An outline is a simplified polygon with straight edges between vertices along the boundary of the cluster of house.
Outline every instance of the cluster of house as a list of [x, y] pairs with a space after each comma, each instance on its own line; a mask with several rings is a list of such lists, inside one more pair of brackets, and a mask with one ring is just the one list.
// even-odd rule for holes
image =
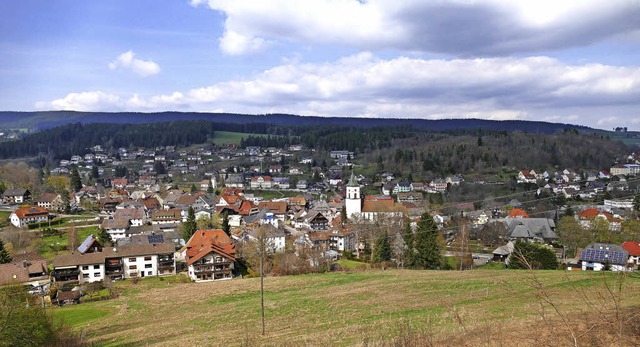
[[0, 264], [0, 286], [19, 283], [28, 287], [30, 293], [49, 297], [51, 285], [57, 287], [52, 301], [60, 305], [79, 301], [80, 293], [77, 287], [83, 284], [125, 279], [175, 275], [177, 260], [186, 263], [188, 276], [196, 282], [230, 279], [234, 276], [235, 246], [231, 238], [221, 229], [213, 230], [198, 230], [181, 249], [176, 250], [175, 243], [164, 238], [163, 234], [135, 235], [124, 246], [104, 247], [94, 235], [90, 235], [79, 247], [68, 254], [55, 255], [52, 266], [53, 271], [49, 274], [47, 261], [34, 253], [15, 254], [10, 264]]
[[[576, 258], [567, 260], [569, 270], [589, 270], [600, 271], [606, 269], [614, 271], [621, 271], [640, 270], [640, 241], [627, 241], [621, 245], [601, 243], [593, 243], [578, 252]], [[493, 261], [507, 262], [514, 249], [514, 242], [518, 240], [541, 243], [549, 245], [558, 239], [556, 232], [556, 226], [553, 219], [541, 218], [530, 218], [524, 210], [515, 208], [510, 212], [508, 217], [491, 221], [491, 223], [500, 223], [506, 226], [508, 243], [493, 250]], [[619, 232], [621, 228], [622, 217], [597, 208], [587, 208], [576, 213], [575, 217], [584, 228], [592, 228], [594, 224], [600, 221], [608, 225], [610, 231]], [[556, 254], [560, 259], [563, 255], [562, 250], [557, 250]]]

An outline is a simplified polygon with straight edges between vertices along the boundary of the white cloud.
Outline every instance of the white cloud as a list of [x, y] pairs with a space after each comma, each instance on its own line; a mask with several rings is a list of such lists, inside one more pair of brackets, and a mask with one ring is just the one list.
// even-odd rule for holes
[[640, 1], [568, 0], [564, 1], [542, 0], [439, 1], [407, 0], [399, 1], [377, 0], [360, 1], [350, 0], [318, 0], [310, 1], [288, 0], [207, 0], [191, 0], [193, 6], [205, 5], [226, 15], [224, 35], [220, 38], [220, 49], [231, 54], [249, 53], [264, 48], [266, 42], [295, 42], [307, 44], [336, 44], [363, 50], [396, 49], [410, 51], [445, 53], [457, 56], [487, 56], [526, 52], [537, 52], [567, 47], [587, 45], [621, 35], [633, 36], [640, 31]]
[[50, 102], [40, 102], [36, 104], [37, 109], [42, 109], [86, 111], [112, 111], [120, 109], [120, 97], [116, 95], [107, 93], [100, 91], [87, 91], [89, 92], [71, 93], [63, 98], [54, 100]]
[[622, 67], [599, 64], [569, 65], [548, 57], [452, 59], [422, 59], [403, 57], [386, 60], [365, 52], [329, 63], [313, 64], [292, 60], [243, 80], [231, 80], [204, 87], [153, 96], [118, 96], [103, 92], [74, 93], [45, 105], [55, 109], [104, 110], [109, 103], [116, 109], [149, 111], [153, 110], [184, 109], [206, 111], [218, 108], [243, 113], [287, 113], [328, 116], [427, 118], [433, 119], [448, 118], [521, 119], [572, 122], [609, 128], [611, 124], [628, 122], [625, 118], [632, 114], [635, 119], [640, 102], [640, 67]]
[[128, 69], [141, 76], [145, 77], [157, 74], [160, 72], [160, 68], [158, 64], [150, 60], [147, 61], [135, 58], [135, 53], [132, 51], [128, 51], [123, 53], [119, 56], [113, 61], [108, 64], [108, 65], [111, 70], [122, 69]]

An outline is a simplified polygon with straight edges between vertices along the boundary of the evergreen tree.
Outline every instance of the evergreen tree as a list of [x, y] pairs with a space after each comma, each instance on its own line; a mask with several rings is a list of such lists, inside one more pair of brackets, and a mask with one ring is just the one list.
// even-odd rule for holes
[[4, 242], [0, 238], [0, 264], [4, 264], [9, 263], [12, 261], [12, 258], [8, 251], [6, 250]]
[[633, 207], [635, 211], [640, 212], [640, 194], [637, 194], [634, 198], [633, 203]]
[[391, 259], [392, 252], [388, 234], [386, 231], [375, 241], [372, 256], [372, 262], [379, 263], [392, 260]]
[[415, 256], [416, 258], [415, 265], [421, 268], [428, 269], [440, 269], [443, 263], [441, 252], [441, 247], [438, 241], [438, 231], [437, 226], [432, 217], [429, 213], [424, 213], [422, 216], [417, 228], [414, 241], [414, 246], [416, 251]]
[[107, 229], [100, 229], [100, 231], [98, 234], [97, 238], [98, 242], [104, 246], [108, 246], [112, 244], [113, 241], [112, 240], [111, 235], [105, 230]]
[[222, 223], [221, 227], [225, 232], [229, 237], [230, 235], [230, 228], [228, 216], [228, 212], [226, 210], [223, 214]]
[[558, 265], [557, 258], [553, 250], [545, 246], [545, 245], [518, 240], [514, 246], [514, 250], [509, 259], [508, 269], [532, 269], [536, 270], [541, 269], [557, 269]]
[[69, 192], [65, 190], [63, 190], [60, 194], [61, 200], [61, 204], [58, 209], [60, 213], [69, 213], [71, 209], [69, 196]]
[[99, 173], [98, 168], [95, 164], [93, 167], [92, 165], [91, 176], [94, 180], [95, 179], [99, 178]]
[[78, 192], [81, 188], [82, 190], [82, 184], [80, 176], [78, 170], [76, 166], [71, 167], [70, 176], [70, 185], [73, 192]]
[[164, 165], [161, 161], [155, 161], [154, 164], [154, 170], [156, 174], [166, 174], [166, 169]]
[[195, 232], [196, 232], [197, 226], [195, 215], [195, 213], [193, 207], [189, 207], [186, 223], [183, 223], [183, 237], [185, 241], [188, 241]]
[[198, 192], [198, 189], [196, 185], [195, 184], [195, 183], [191, 185], [190, 191], [193, 195], [194, 194]]
[[210, 183], [207, 188], [207, 193], [209, 194], [213, 194], [214, 192], [213, 185]]
[[406, 222], [406, 227], [403, 235], [403, 239], [406, 247], [404, 253], [404, 266], [410, 268], [415, 267], [415, 261], [414, 234], [411, 225], [410, 221], [408, 219]]

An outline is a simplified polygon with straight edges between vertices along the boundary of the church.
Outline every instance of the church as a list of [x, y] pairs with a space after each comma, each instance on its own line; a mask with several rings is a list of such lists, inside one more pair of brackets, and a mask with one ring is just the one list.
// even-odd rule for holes
[[361, 189], [353, 173], [346, 187], [346, 193], [345, 206], [347, 218], [361, 218], [365, 220], [372, 221], [380, 218], [399, 217], [403, 216], [405, 208], [400, 204], [396, 203], [392, 197], [388, 196], [367, 196], [363, 198], [361, 195]]

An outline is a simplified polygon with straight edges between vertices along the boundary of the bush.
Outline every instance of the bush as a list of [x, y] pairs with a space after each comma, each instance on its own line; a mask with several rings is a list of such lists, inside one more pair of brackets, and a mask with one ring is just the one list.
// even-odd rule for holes
[[9, 346], [65, 346], [69, 347], [86, 345], [81, 339], [70, 331], [67, 327], [55, 321], [39, 303], [39, 299], [33, 297], [26, 293], [23, 287], [18, 285], [0, 287], [0, 347]]
[[513, 269], [531, 269], [535, 270], [548, 269], [558, 269], [558, 261], [554, 251], [546, 246], [545, 245], [518, 240], [514, 247], [513, 253], [510, 255], [509, 260], [508, 268]]

